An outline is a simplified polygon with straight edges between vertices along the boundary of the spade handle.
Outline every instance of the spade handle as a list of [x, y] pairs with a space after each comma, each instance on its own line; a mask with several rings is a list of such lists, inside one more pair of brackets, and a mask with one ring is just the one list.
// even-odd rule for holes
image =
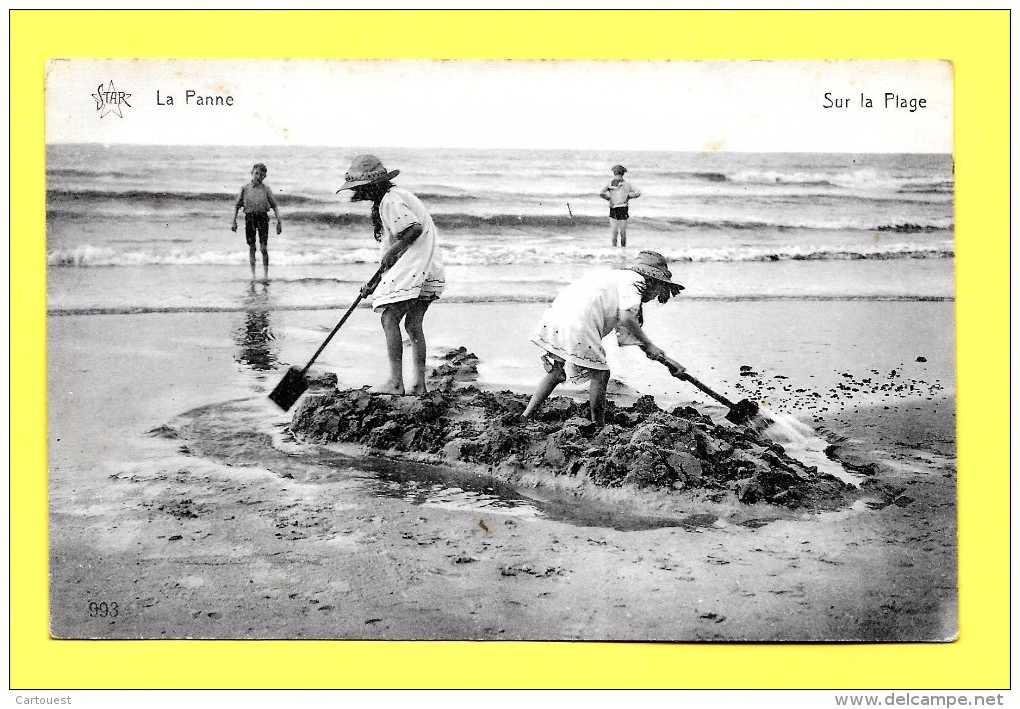
[[[348, 309], [341, 319], [301, 371], [301, 375], [304, 376], [317, 358], [346, 321], [364, 297], [359, 290], [359, 295]], [[380, 279], [384, 270], [381, 266], [369, 281], [369, 284], [375, 283]]]
[[736, 406], [724, 396], [714, 391], [706, 385], [688, 373], [684, 372], [678, 377], [692, 384], [699, 389], [727, 407], [732, 409]]

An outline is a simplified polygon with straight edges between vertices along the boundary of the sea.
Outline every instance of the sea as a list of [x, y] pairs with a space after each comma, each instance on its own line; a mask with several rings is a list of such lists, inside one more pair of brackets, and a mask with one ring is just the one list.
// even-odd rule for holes
[[[953, 300], [954, 178], [951, 154], [748, 153], [285, 146], [210, 146], [51, 144], [46, 155], [47, 305], [49, 314], [242, 310], [243, 286], [251, 280], [243, 228], [229, 230], [237, 195], [255, 162], [263, 162], [283, 220], [283, 234], [269, 236], [274, 307], [285, 309], [337, 308], [349, 303], [376, 268], [380, 254], [371, 230], [368, 205], [336, 193], [354, 156], [371, 152], [400, 173], [393, 181], [417, 194], [435, 218], [447, 271], [445, 302], [545, 302], [572, 279], [592, 269], [618, 267], [639, 250], [652, 249], [668, 257], [687, 299], [744, 300], [776, 299]], [[598, 196], [618, 162], [642, 195], [631, 202], [627, 249], [611, 246], [607, 203]]]

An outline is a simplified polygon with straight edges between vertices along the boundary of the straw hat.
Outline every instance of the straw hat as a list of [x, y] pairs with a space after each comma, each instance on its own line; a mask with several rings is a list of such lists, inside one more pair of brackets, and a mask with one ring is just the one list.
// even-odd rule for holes
[[387, 171], [377, 156], [365, 154], [355, 158], [345, 176], [345, 183], [337, 192], [385, 180], [389, 180], [399, 174], [400, 170]]
[[672, 286], [671, 290], [677, 291], [686, 289], [683, 285], [674, 282], [665, 257], [655, 251], [642, 251], [625, 267], [642, 275], [665, 283]]

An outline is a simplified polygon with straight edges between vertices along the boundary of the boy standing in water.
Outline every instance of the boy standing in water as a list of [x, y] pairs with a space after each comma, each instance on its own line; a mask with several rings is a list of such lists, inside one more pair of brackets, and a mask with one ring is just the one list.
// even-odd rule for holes
[[[371, 390], [377, 393], [400, 395], [409, 394], [418, 395], [426, 393], [425, 382], [426, 343], [423, 327], [424, 316], [432, 301], [438, 299], [445, 285], [444, 268], [437, 240], [437, 230], [429, 213], [419, 199], [409, 191], [393, 184], [390, 180], [398, 174], [399, 170], [387, 171], [377, 156], [361, 155], [356, 158], [345, 176], [345, 182], [338, 192], [348, 189], [353, 190], [352, 201], [368, 201], [372, 203], [371, 216], [374, 238], [382, 244], [381, 264], [383, 272], [378, 282], [373, 281], [362, 288], [362, 297], [374, 293], [373, 310], [381, 313], [381, 322], [385, 337], [391, 375], [386, 383]], [[411, 343], [413, 363], [413, 377], [409, 387], [405, 388], [403, 376], [403, 341], [400, 329], [401, 320]]]
[[601, 426], [605, 423], [606, 391], [610, 375], [602, 340], [615, 328], [620, 345], [638, 345], [650, 360], [661, 362], [677, 377], [684, 372], [684, 367], [670, 358], [647, 337], [642, 328], [642, 305], [653, 300], [665, 303], [685, 287], [674, 282], [665, 258], [657, 252], [643, 251], [623, 269], [594, 273], [570, 284], [560, 293], [546, 312], [531, 340], [545, 351], [542, 360], [547, 373], [538, 386], [523, 414], [524, 419], [532, 418], [554, 389], [569, 377], [576, 382], [589, 380], [589, 398], [591, 419]]
[[627, 171], [625, 167], [619, 164], [611, 168], [615, 178], [600, 192], [600, 196], [610, 202], [610, 221], [612, 236], [612, 246], [616, 248], [618, 234], [621, 247], [626, 247], [626, 226], [629, 215], [629, 199], [640, 197], [641, 193], [633, 184], [623, 178]]
[[255, 281], [256, 261], [256, 233], [261, 248], [264, 272], [264, 279], [268, 280], [268, 267], [269, 263], [268, 248], [269, 224], [268, 212], [271, 207], [276, 218], [276, 234], [282, 233], [282, 226], [277, 206], [270, 189], [264, 182], [267, 172], [266, 164], [256, 163], [251, 170], [252, 181], [242, 187], [236, 205], [231, 230], [237, 232], [237, 214], [243, 207], [245, 214], [245, 233], [250, 255], [251, 278]]

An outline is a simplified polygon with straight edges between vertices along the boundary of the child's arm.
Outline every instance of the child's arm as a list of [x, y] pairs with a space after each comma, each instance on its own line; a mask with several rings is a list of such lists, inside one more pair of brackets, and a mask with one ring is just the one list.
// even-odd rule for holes
[[610, 201], [610, 194], [611, 186], [607, 185], [601, 190], [600, 195], [604, 200]]
[[274, 213], [276, 220], [276, 233], [279, 234], [282, 232], [282, 225], [277, 205], [270, 189], [266, 185], [266, 192], [268, 201]]
[[667, 367], [673, 376], [680, 376], [685, 370], [684, 366], [667, 356], [665, 352], [651, 341], [646, 334], [635, 316], [631, 311], [624, 311], [617, 327], [624, 330], [637, 341], [638, 345], [649, 359], [660, 362]]
[[665, 352], [655, 345], [645, 333], [634, 312], [629, 310], [626, 310], [621, 313], [621, 318], [617, 328], [625, 332], [636, 341], [636, 343], [644, 352], [648, 358], [657, 361], [662, 361], [665, 356]]
[[422, 225], [415, 223], [407, 227], [398, 235], [397, 240], [387, 251], [382, 258], [381, 264], [384, 270], [391, 268], [409, 247], [420, 237], [423, 231]]
[[641, 196], [640, 190], [630, 183], [629, 185], [630, 192], [629, 190], [628, 198], [631, 199], [636, 198]]
[[243, 207], [244, 191], [244, 187], [242, 187], [237, 201], [235, 205], [235, 209], [232, 222], [231, 231], [237, 232], [237, 217], [239, 210]]

